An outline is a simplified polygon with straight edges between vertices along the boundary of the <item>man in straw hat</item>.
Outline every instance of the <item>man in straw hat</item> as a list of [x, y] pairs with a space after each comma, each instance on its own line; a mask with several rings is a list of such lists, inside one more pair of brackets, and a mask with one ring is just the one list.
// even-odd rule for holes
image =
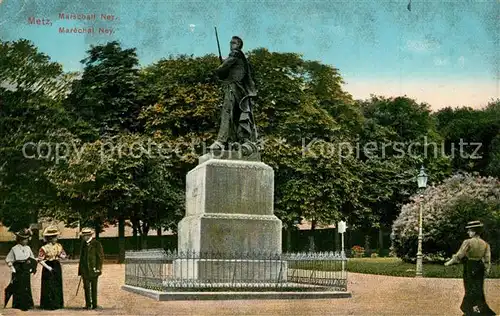
[[447, 266], [464, 261], [463, 277], [464, 281], [465, 293], [460, 309], [467, 315], [479, 314], [482, 315], [497, 315], [489, 307], [486, 302], [484, 292], [484, 278], [489, 272], [491, 268], [491, 252], [489, 244], [479, 236], [482, 232], [483, 224], [479, 221], [470, 221], [465, 228], [470, 238], [465, 240], [462, 244], [458, 252], [448, 261], [444, 264]]
[[15, 234], [17, 243], [9, 252], [5, 260], [12, 273], [12, 278], [10, 283], [5, 290], [4, 303], [4, 307], [6, 306], [11, 296], [13, 296], [13, 303], [11, 307], [25, 311], [34, 307], [31, 288], [31, 273], [36, 273], [37, 264], [32, 251], [28, 244], [31, 235], [31, 231], [27, 229], [23, 229]]
[[43, 267], [42, 274], [40, 304], [40, 309], [51, 310], [62, 309], [64, 306], [63, 290], [62, 271], [60, 260], [66, 258], [66, 254], [61, 244], [57, 242], [60, 233], [57, 227], [51, 226], [45, 229], [43, 234], [46, 244], [40, 248], [38, 260]]
[[81, 233], [82, 239], [82, 244], [80, 252], [80, 259], [79, 263], [78, 274], [83, 280], [85, 296], [86, 306], [87, 309], [97, 309], [97, 293], [98, 277], [101, 275], [104, 258], [103, 248], [100, 242], [94, 239], [92, 230], [88, 228], [84, 228]]

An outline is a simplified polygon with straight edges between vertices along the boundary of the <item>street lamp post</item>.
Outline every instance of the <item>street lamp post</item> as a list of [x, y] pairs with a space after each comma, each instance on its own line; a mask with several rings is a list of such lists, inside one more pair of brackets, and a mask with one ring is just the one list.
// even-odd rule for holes
[[427, 183], [427, 173], [426, 175], [423, 165], [417, 178], [418, 187], [420, 192], [419, 213], [419, 221], [418, 244], [417, 254], [416, 269], [416, 277], [422, 277], [422, 270], [423, 266], [422, 261], [423, 254], [422, 253], [422, 242], [423, 238], [422, 227], [422, 207], [423, 191], [426, 187]]

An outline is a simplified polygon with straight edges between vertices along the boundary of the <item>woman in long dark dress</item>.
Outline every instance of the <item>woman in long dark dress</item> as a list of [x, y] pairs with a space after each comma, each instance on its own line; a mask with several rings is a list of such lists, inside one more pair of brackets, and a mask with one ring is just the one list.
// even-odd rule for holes
[[40, 264], [44, 267], [42, 271], [40, 306], [41, 309], [52, 310], [60, 309], [64, 307], [62, 276], [62, 269], [59, 260], [66, 258], [66, 255], [62, 246], [62, 245], [57, 242], [59, 233], [58, 229], [55, 227], [48, 227], [44, 232], [44, 237], [47, 242], [44, 246], [40, 248], [39, 255]]
[[491, 268], [491, 252], [489, 244], [480, 237], [483, 225], [480, 221], [472, 221], [467, 224], [468, 234], [470, 238], [465, 240], [459, 250], [444, 266], [448, 266], [463, 261], [463, 277], [465, 290], [465, 294], [462, 303], [460, 307], [465, 315], [497, 315], [489, 307], [486, 302], [484, 292], [484, 278], [489, 272]]
[[31, 273], [36, 273], [36, 262], [31, 248], [27, 245], [31, 236], [31, 233], [27, 228], [16, 233], [16, 238], [17, 244], [11, 249], [6, 258], [7, 265], [10, 267], [12, 274], [12, 280], [7, 289], [6, 294], [12, 294], [13, 298], [12, 308], [19, 309], [25, 311], [34, 307], [31, 288]]

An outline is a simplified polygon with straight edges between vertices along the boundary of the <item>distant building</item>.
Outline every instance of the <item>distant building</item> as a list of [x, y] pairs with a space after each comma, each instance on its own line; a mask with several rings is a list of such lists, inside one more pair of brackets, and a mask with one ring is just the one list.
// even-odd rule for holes
[[[66, 227], [63, 223], [59, 223], [52, 221], [47, 221], [42, 223], [42, 229], [40, 229], [40, 238], [42, 238], [43, 230], [47, 227], [52, 225], [56, 225], [59, 229], [61, 233], [60, 238], [63, 239], [72, 239], [79, 238], [79, 228], [74, 228]], [[0, 222], [0, 242], [12, 241], [15, 240], [15, 235], [8, 231], [8, 227], [3, 226]], [[118, 225], [111, 225], [103, 230], [99, 235], [101, 237], [118, 237]], [[129, 237], [133, 236], [133, 230], [130, 223], [126, 223], [125, 232], [125, 236]], [[165, 230], [161, 232], [164, 235], [173, 235], [172, 231], [168, 230]], [[150, 230], [148, 235], [153, 236], [157, 235], [157, 230]]]
[[[42, 229], [40, 229], [40, 238], [42, 238], [43, 230], [47, 227], [52, 225], [56, 225], [59, 229], [61, 233], [60, 238], [63, 239], [70, 239], [79, 238], [79, 228], [74, 228], [66, 227], [64, 223], [51, 221], [42, 222]], [[3, 226], [0, 222], [0, 242], [13, 241], [15, 240], [15, 235], [8, 231], [8, 227]], [[101, 237], [118, 237], [118, 225], [111, 225], [103, 230], [99, 235]], [[304, 221], [300, 224], [295, 226], [300, 230], [311, 230], [311, 222]], [[126, 222], [125, 232], [125, 236], [129, 237], [133, 236], [133, 230], [131, 226], [130, 222]], [[326, 229], [330, 229], [335, 228], [335, 224], [329, 225], [322, 225], [318, 224], [315, 228], [317, 230]], [[174, 233], [169, 230], [163, 230], [161, 235], [173, 235]], [[157, 234], [156, 230], [150, 230], [148, 236], [156, 236]]]
[[[311, 230], [312, 227], [312, 223], [307, 221], [302, 220], [301, 224], [297, 224], [296, 227], [300, 230]], [[328, 225], [318, 224], [317, 224], [315, 228], [317, 230], [328, 229], [332, 229], [336, 227], [335, 224]]]

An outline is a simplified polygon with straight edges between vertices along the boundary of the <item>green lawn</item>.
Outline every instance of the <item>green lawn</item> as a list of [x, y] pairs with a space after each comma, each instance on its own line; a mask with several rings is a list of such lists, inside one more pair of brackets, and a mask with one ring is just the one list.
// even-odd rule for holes
[[[350, 272], [370, 274], [388, 275], [392, 276], [415, 277], [415, 264], [405, 263], [401, 260], [397, 258], [349, 258], [347, 265], [347, 270]], [[462, 278], [463, 266], [460, 264], [447, 267], [443, 265], [433, 264], [423, 264], [423, 277], [448, 278]], [[332, 266], [321, 262], [317, 262], [313, 265], [309, 264], [306, 266], [297, 267], [297, 268], [308, 269], [329, 270], [339, 270], [339, 265]], [[487, 278], [500, 278], [500, 265], [496, 264], [492, 265], [490, 274]]]

